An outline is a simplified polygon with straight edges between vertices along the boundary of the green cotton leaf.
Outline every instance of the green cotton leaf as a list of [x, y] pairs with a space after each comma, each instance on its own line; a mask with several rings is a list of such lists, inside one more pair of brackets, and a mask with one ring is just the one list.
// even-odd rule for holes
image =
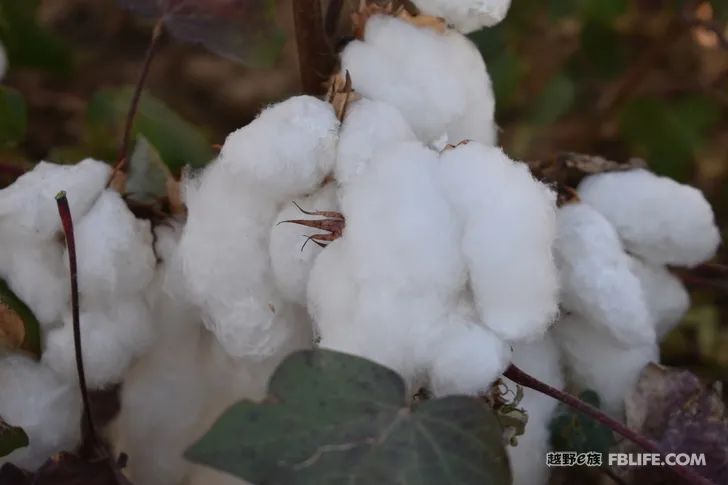
[[276, 2], [272, 0], [118, 0], [122, 6], [146, 16], [162, 18], [165, 26], [175, 37], [185, 42], [198, 43], [216, 54], [255, 68], [271, 67], [278, 58], [285, 41], [285, 37], [275, 21]]
[[543, 125], [553, 123], [563, 116], [573, 105], [576, 95], [576, 87], [573, 81], [568, 77], [561, 73], [554, 76], [544, 87], [531, 110], [530, 117], [533, 123]]
[[173, 177], [171, 172], [162, 159], [155, 147], [143, 136], [139, 135], [128, 163], [128, 177], [126, 183], [126, 192], [134, 199], [141, 202], [152, 202], [167, 195], [167, 184], [169, 179]]
[[628, 54], [625, 49], [624, 38], [610, 25], [594, 21], [587, 21], [582, 25], [581, 36], [581, 48], [578, 54], [579, 61], [586, 73], [595, 76], [600, 79], [610, 79], [624, 72], [627, 65]]
[[25, 101], [22, 95], [16, 90], [0, 84], [0, 144], [5, 146], [14, 145], [21, 141], [25, 136], [27, 125], [27, 114]]
[[594, 21], [605, 23], [612, 23], [620, 16], [626, 13], [629, 4], [629, 0], [579, 0], [581, 13], [584, 18]]
[[25, 447], [29, 445], [29, 440], [27, 435], [23, 429], [18, 427], [12, 426], [5, 422], [0, 415], [0, 458], [8, 455], [17, 449]]
[[[550, 424], [551, 443], [555, 451], [572, 451], [580, 453], [595, 452], [604, 454], [616, 443], [612, 431], [592, 418], [584, 415], [569, 407], [562, 404]], [[598, 394], [590, 389], [580, 393], [579, 398], [595, 407], [599, 408], [600, 402]]]
[[458, 396], [419, 402], [410, 406], [406, 403], [404, 382], [395, 372], [365, 359], [331, 351], [314, 350], [293, 353], [276, 370], [269, 384], [269, 397], [262, 403], [243, 401], [229, 408], [204, 436], [185, 453], [189, 460], [230, 473], [253, 483], [284, 483], [288, 485], [318, 485], [323, 483], [432, 485], [451, 484], [505, 485], [512, 482], [500, 426], [492, 409], [478, 399]]
[[[200, 167], [208, 163], [214, 156], [212, 149], [205, 135], [195, 126], [185, 120], [159, 100], [146, 93], [141, 98], [134, 126], [134, 134], [142, 134], [158, 151], [165, 163], [173, 172], [177, 172], [185, 166]], [[105, 144], [109, 145], [107, 158], [114, 158], [117, 144], [121, 136], [133, 91], [133, 87], [128, 87], [99, 91], [94, 95], [89, 104], [87, 116], [90, 143], [97, 146]]]
[[705, 141], [709, 129], [717, 123], [721, 115], [720, 109], [710, 99], [697, 95], [669, 101], [648, 97], [638, 98], [626, 105], [620, 117], [620, 131], [623, 138], [629, 142], [634, 153], [647, 159], [651, 168], [656, 172], [683, 181], [689, 174], [695, 155]]
[[67, 75], [72, 66], [70, 51], [67, 46], [37, 23], [35, 14], [40, 0], [0, 0], [0, 39], [5, 47], [11, 66], [23, 66], [39, 68]]
[[32, 312], [10, 289], [4, 281], [0, 278], [0, 349], [17, 350], [23, 350], [32, 354], [39, 360], [41, 353], [41, 345], [40, 324]]

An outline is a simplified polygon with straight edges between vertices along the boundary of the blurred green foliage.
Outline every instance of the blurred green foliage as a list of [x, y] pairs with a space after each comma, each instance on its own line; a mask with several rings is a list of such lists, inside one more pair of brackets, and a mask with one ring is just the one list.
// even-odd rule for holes
[[11, 146], [15, 145], [22, 140], [25, 134], [27, 126], [27, 113], [24, 97], [16, 90], [9, 87], [0, 85], [0, 146]]

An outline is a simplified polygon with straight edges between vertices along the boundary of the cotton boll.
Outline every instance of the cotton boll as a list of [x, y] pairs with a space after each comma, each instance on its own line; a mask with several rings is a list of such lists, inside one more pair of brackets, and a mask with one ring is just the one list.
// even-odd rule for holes
[[463, 298], [455, 310], [449, 316], [449, 320], [442, 333], [432, 344], [430, 351], [433, 361], [430, 371], [430, 386], [435, 396], [456, 394], [477, 395], [488, 390], [491, 385], [505, 370], [510, 362], [511, 348], [497, 337], [489, 330], [479, 323], [472, 298]]
[[105, 163], [91, 159], [86, 159], [75, 165], [60, 165], [44, 162], [38, 163], [33, 170], [21, 176], [10, 186], [0, 191], [0, 232], [11, 232], [21, 236], [49, 240], [62, 229], [55, 198], [59, 191], [65, 189], [73, 218], [77, 220], [83, 216], [104, 189], [111, 172], [111, 167]]
[[[470, 41], [455, 31], [439, 32], [429, 27], [419, 27], [399, 18], [378, 15], [368, 19], [363, 40], [356, 40], [348, 44], [341, 56], [342, 71], [349, 71], [354, 89], [367, 98], [386, 103], [398, 109], [421, 141], [426, 144], [432, 144], [446, 134], [451, 143], [458, 143], [465, 137], [486, 143], [493, 143], [493, 97], [490, 80], [481, 57]], [[475, 120], [482, 123], [475, 126], [467, 126]]]
[[652, 263], [693, 266], [713, 257], [720, 242], [720, 235], [716, 226], [712, 209], [701, 192], [692, 187], [678, 183], [666, 177], [660, 177], [642, 169], [621, 172], [604, 173], [590, 176], [581, 183], [578, 189], [581, 199], [602, 213], [616, 228], [628, 252]]
[[555, 234], [555, 196], [546, 186], [533, 179], [525, 165], [511, 160], [499, 149], [475, 143], [468, 143], [442, 152], [438, 176], [444, 191], [463, 226], [462, 249], [470, 274], [471, 285], [481, 321], [503, 339], [513, 341], [537, 338], [544, 333], [557, 313], [558, 281], [552, 251]]
[[279, 202], [314, 191], [334, 166], [339, 124], [332, 105], [310, 96], [297, 96], [272, 106], [262, 112], [256, 120], [229, 135], [220, 153], [220, 163], [236, 178], [251, 186], [256, 186]]
[[73, 451], [80, 441], [80, 425], [81, 409], [80, 396], [77, 386], [59, 381], [49, 368], [24, 356], [18, 355], [0, 356], [0, 382], [3, 390], [0, 394], [0, 416], [10, 424], [23, 428], [28, 435], [30, 443], [29, 447], [19, 449], [0, 459], [0, 466], [4, 463], [12, 463], [23, 468], [34, 470], [44, 463], [51, 455], [60, 451]]
[[79, 288], [83, 299], [108, 301], [141, 292], [147, 287], [153, 277], [156, 261], [153, 249], [153, 239], [150, 222], [136, 219], [124, 202], [120, 194], [112, 190], [106, 190], [98, 198], [95, 204], [77, 225], [75, 230]]
[[655, 341], [655, 332], [645, 297], [639, 280], [631, 270], [630, 257], [624, 252], [616, 231], [602, 215], [587, 204], [580, 203], [565, 205], [557, 211], [558, 234], [555, 249], [556, 260], [560, 271], [562, 286], [562, 304], [564, 308], [587, 316], [591, 320], [603, 326], [625, 345], [631, 346], [635, 343], [648, 344]]
[[[0, 268], [0, 275], [7, 283], [9, 287], [30, 309], [46, 330], [57, 324], [66, 308], [70, 293], [69, 284], [70, 278], [63, 262], [63, 249], [60, 243], [54, 240], [42, 241], [32, 241], [22, 240], [8, 248], [12, 257], [6, 261], [8, 267]], [[4, 252], [8, 247], [3, 247]]]
[[636, 258], [631, 258], [631, 270], [638, 277], [649, 308], [658, 338], [659, 340], [672, 330], [681, 320], [689, 308], [690, 304], [690, 298], [688, 293], [681, 281], [663, 266], [646, 263]]
[[192, 465], [183, 458], [183, 451], [192, 444], [194, 431], [203, 414], [208, 396], [201, 345], [202, 327], [190, 327], [177, 333], [169, 334], [154, 346], [129, 372], [121, 391], [121, 411], [115, 427], [118, 431], [118, 449], [129, 454], [129, 471], [135, 482], [141, 485], [173, 485], [181, 482], [190, 471]]
[[554, 336], [560, 347], [570, 380], [579, 388], [596, 390], [601, 399], [602, 409], [613, 417], [621, 419], [624, 407], [624, 399], [636, 383], [643, 368], [650, 362], [659, 362], [659, 350], [656, 343], [642, 344], [637, 343], [626, 349], [622, 342], [617, 341], [606, 329], [575, 314], [565, 317], [554, 326]]
[[502, 21], [505, 17], [510, 6], [511, 0], [413, 0], [413, 2], [422, 13], [443, 18], [451, 25], [460, 32], [467, 34], [485, 27], [490, 27]]
[[415, 141], [416, 137], [409, 125], [400, 112], [389, 104], [364, 98], [352, 104], [349, 108], [341, 129], [335, 171], [335, 178], [340, 185], [346, 185], [363, 172], [368, 166], [376, 151], [390, 144], [409, 141]]
[[[87, 384], [91, 388], [103, 388], [110, 384], [120, 383], [124, 375], [133, 359], [145, 351], [152, 339], [150, 315], [143, 301], [139, 299], [125, 302], [115, 302], [113, 308], [102, 311], [94, 310], [81, 313], [80, 319], [84, 365]], [[66, 381], [72, 382], [77, 379], [72, 321], [68, 315], [64, 320], [64, 326], [48, 333], [46, 339], [46, 348], [41, 360]]]
[[303, 214], [299, 207], [307, 211], [339, 211], [335, 184], [331, 183], [320, 189], [310, 196], [297, 199], [294, 203], [286, 204], [275, 218], [276, 223], [271, 229], [269, 250], [270, 250], [271, 265], [275, 282], [282, 295], [287, 301], [306, 305], [306, 287], [310, 271], [316, 256], [321, 252], [321, 248], [313, 241], [306, 240], [312, 235], [321, 233], [321, 230], [290, 223], [284, 223], [284, 221], [298, 219], [315, 219], [316, 217]]
[[[513, 473], [513, 485], [536, 485], [548, 483], [549, 472], [543, 458], [550, 449], [550, 423], [559, 402], [552, 398], [532, 389], [523, 389], [523, 398], [519, 405], [527, 412], [528, 418], [524, 434], [518, 438], [517, 446], [507, 448]], [[562, 390], [565, 385], [558, 348], [550, 333], [547, 333], [543, 339], [532, 343], [519, 343], [514, 346], [513, 363], [525, 372], [545, 383]], [[508, 380], [509, 388], [515, 389], [515, 384]]]

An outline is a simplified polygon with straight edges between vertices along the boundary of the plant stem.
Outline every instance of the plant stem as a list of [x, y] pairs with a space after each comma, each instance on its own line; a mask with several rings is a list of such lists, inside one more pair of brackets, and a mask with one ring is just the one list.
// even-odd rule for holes
[[299, 58], [299, 67], [303, 92], [312, 95], [320, 95], [325, 91], [324, 87], [325, 83], [335, 67], [335, 57], [326, 37], [320, 0], [293, 0], [293, 12]]
[[[520, 385], [540, 392], [568, 405], [577, 411], [599, 422], [637, 445], [644, 450], [653, 453], [664, 454], [659, 445], [650, 439], [632, 430], [620, 422], [605, 414], [600, 410], [575, 396], [544, 383], [511, 364], [504, 374], [510, 380]], [[671, 465], [672, 470], [683, 478], [689, 483], [699, 485], [714, 485], [716, 484], [687, 467], [678, 465]]]
[[67, 197], [65, 191], [61, 191], [56, 196], [57, 205], [62, 224], [69, 256], [69, 262], [71, 289], [72, 318], [76, 364], [83, 404], [82, 433], [83, 439], [82, 452], [91, 454], [98, 450], [98, 442], [96, 429], [91, 412], [85, 377], [82, 349], [82, 342], [80, 326], [80, 309], [78, 288], [77, 265], [73, 221]]
[[116, 162], [109, 183], [111, 182], [118, 171], [123, 170], [128, 154], [132, 130], [144, 86], [149, 73], [152, 61], [156, 52], [159, 40], [163, 32], [163, 18], [160, 18], [155, 25], [150, 40], [136, 85], [130, 103], [125, 122], [123, 136], [118, 150]]

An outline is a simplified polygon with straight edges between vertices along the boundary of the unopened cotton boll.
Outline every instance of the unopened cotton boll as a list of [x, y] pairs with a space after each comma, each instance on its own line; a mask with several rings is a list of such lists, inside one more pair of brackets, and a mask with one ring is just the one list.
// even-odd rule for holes
[[51, 455], [61, 451], [73, 451], [80, 441], [80, 427], [81, 409], [80, 394], [76, 385], [59, 380], [49, 368], [22, 355], [8, 355], [0, 357], [0, 381], [2, 388], [0, 395], [0, 415], [9, 424], [23, 428], [28, 435], [30, 443], [28, 447], [21, 448], [0, 459], [0, 466], [4, 463], [8, 462], [33, 471], [44, 463]]
[[558, 280], [552, 250], [555, 233], [555, 195], [544, 185], [534, 179], [525, 164], [512, 161], [499, 149], [472, 142], [444, 151], [441, 155], [439, 178], [445, 193], [463, 226], [462, 249], [470, 274], [470, 280], [481, 321], [503, 339], [510, 341], [536, 339], [544, 333], [558, 311]]
[[661, 177], [641, 168], [629, 171], [605, 173], [591, 176], [582, 181], [578, 189], [581, 199], [599, 211], [614, 225], [623, 241], [627, 251], [650, 263], [693, 266], [713, 257], [720, 242], [720, 235], [715, 223], [712, 208], [699, 190], [665, 177]]
[[400, 112], [389, 104], [364, 98], [355, 102], [349, 108], [341, 128], [339, 140], [335, 172], [335, 178], [340, 185], [346, 185], [362, 173], [368, 166], [376, 151], [394, 143], [412, 141], [416, 141], [416, 137], [409, 125]]
[[150, 222], [136, 219], [118, 192], [109, 189], [103, 192], [92, 207], [76, 226], [75, 233], [78, 264], [79, 289], [82, 296], [91, 300], [99, 299], [108, 301], [143, 292], [153, 278], [156, 261], [153, 248], [153, 237]]
[[557, 211], [558, 234], [555, 249], [556, 260], [560, 271], [562, 290], [562, 306], [568, 310], [576, 312], [605, 327], [614, 337], [629, 347], [636, 342], [647, 344], [655, 341], [655, 332], [640, 281], [631, 270], [630, 258], [624, 251], [615, 229], [601, 214], [586, 203], [566, 204]]
[[674, 275], [663, 266], [647, 263], [635, 258], [631, 258], [631, 270], [639, 279], [649, 309], [654, 323], [658, 339], [662, 338], [678, 324], [690, 307], [690, 296], [680, 279]]
[[479, 322], [472, 298], [462, 298], [455, 310], [450, 313], [447, 325], [443, 329], [443, 334], [431, 343], [432, 366], [430, 370], [430, 387], [435, 396], [441, 396], [455, 394], [476, 395], [487, 391], [495, 380], [505, 371], [511, 360], [511, 348], [488, 329], [483, 327]]
[[390, 16], [376, 15], [367, 20], [363, 40], [356, 40], [348, 44], [341, 56], [342, 70], [350, 73], [354, 89], [367, 98], [386, 103], [398, 109], [419, 139], [426, 144], [432, 144], [446, 135], [449, 142], [455, 144], [467, 138], [489, 144], [494, 143], [494, 100], [490, 80], [483, 61], [476, 47], [459, 33], [453, 31], [439, 32], [432, 28], [416, 26], [404, 20]]
[[239, 181], [243, 181], [249, 186], [255, 186], [275, 200], [282, 202], [287, 199], [312, 192], [334, 167], [339, 123], [331, 104], [310, 96], [298, 96], [274, 105], [266, 109], [250, 124], [230, 134], [221, 149], [219, 162]]
[[484, 27], [490, 27], [502, 21], [505, 17], [510, 6], [511, 0], [413, 0], [413, 2], [422, 13], [443, 18], [458, 31], [465, 34], [478, 30]]
[[303, 214], [300, 209], [308, 211], [338, 211], [338, 202], [335, 184], [331, 183], [309, 196], [297, 199], [296, 204], [292, 203], [285, 205], [275, 219], [277, 223], [271, 228], [270, 243], [270, 254], [272, 270], [276, 285], [284, 298], [288, 301], [304, 305], [306, 304], [306, 288], [310, 271], [316, 256], [322, 251], [316, 242], [308, 239], [322, 230], [307, 227], [285, 221], [297, 219], [316, 219], [316, 217]]
[[60, 165], [44, 162], [38, 163], [33, 170], [21, 176], [10, 186], [0, 191], [0, 232], [11, 232], [22, 236], [47, 240], [52, 238], [62, 229], [55, 196], [62, 190], [66, 191], [72, 216], [77, 220], [84, 215], [104, 189], [111, 172], [111, 167], [105, 163], [91, 159], [86, 159], [74, 165]]
[[635, 385], [643, 368], [650, 362], [659, 362], [659, 349], [656, 342], [644, 344], [636, 343], [628, 349], [603, 327], [580, 316], [573, 314], [563, 318], [553, 326], [554, 336], [561, 350], [570, 380], [580, 389], [591, 389], [597, 392], [601, 401], [601, 407], [609, 414], [618, 419], [622, 418], [625, 398]]
[[[133, 359], [142, 354], [147, 348], [153, 338], [149, 310], [140, 298], [127, 301], [116, 301], [111, 309], [85, 311], [80, 314], [82, 345], [86, 381], [90, 388], [103, 388], [108, 385], [121, 382]], [[77, 380], [72, 319], [70, 315], [65, 318], [63, 327], [53, 330], [47, 334], [45, 351], [41, 360], [64, 379], [70, 382]]]
[[[558, 404], [556, 400], [540, 392], [530, 389], [523, 389], [523, 398], [519, 404], [527, 413], [528, 419], [524, 434], [517, 438], [517, 446], [507, 448], [513, 473], [513, 485], [543, 485], [548, 483], [549, 471], [543, 459], [550, 448], [550, 424]], [[547, 333], [542, 340], [529, 343], [519, 343], [514, 346], [512, 360], [514, 365], [541, 381], [560, 390], [566, 386], [558, 348], [551, 334]], [[507, 380], [509, 387], [515, 387], [511, 380]]]

